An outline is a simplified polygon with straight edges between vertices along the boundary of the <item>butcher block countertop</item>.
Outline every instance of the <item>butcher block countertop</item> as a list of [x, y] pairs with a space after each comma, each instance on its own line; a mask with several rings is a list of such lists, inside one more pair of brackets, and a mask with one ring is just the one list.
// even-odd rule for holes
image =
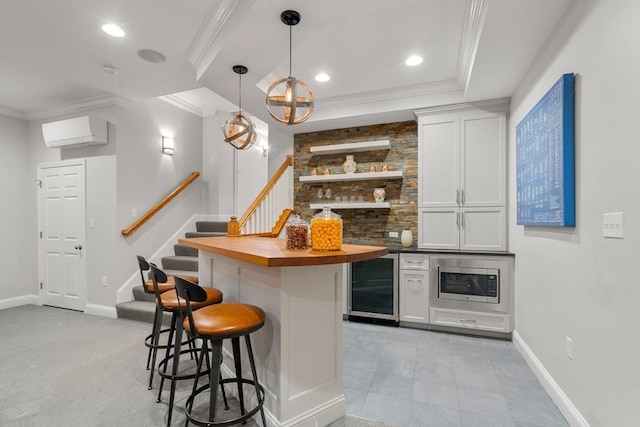
[[268, 267], [305, 266], [346, 263], [372, 259], [380, 257], [388, 253], [388, 248], [384, 247], [343, 244], [341, 251], [315, 251], [310, 249], [286, 250], [286, 243], [284, 239], [265, 237], [237, 237], [219, 236], [215, 237], [185, 238], [179, 239], [180, 244], [215, 254], [221, 255]]

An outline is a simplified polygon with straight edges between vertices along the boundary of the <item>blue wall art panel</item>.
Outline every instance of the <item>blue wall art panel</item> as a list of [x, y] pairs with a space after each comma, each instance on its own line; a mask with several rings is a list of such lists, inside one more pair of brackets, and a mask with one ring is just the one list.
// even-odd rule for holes
[[562, 76], [516, 127], [517, 219], [517, 225], [575, 227], [575, 182], [574, 149], [574, 73], [569, 73]]

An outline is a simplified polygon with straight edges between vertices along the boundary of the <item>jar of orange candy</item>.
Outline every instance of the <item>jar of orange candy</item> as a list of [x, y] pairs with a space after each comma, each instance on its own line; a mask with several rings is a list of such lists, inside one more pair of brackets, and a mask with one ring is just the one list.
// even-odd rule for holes
[[311, 244], [313, 250], [324, 251], [336, 251], [341, 249], [342, 241], [342, 228], [343, 222], [340, 216], [331, 211], [329, 207], [324, 207], [323, 211], [314, 216], [311, 220]]

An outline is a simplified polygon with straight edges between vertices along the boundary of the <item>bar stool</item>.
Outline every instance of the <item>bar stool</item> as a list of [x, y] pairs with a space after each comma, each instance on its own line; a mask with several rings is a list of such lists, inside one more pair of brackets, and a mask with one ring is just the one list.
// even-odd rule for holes
[[[185, 402], [185, 410], [187, 421], [203, 427], [220, 426], [228, 426], [245, 422], [260, 410], [263, 426], [267, 425], [263, 407], [265, 395], [263, 387], [259, 384], [256, 371], [254, 357], [251, 345], [250, 334], [261, 328], [265, 322], [265, 312], [257, 306], [240, 303], [224, 303], [205, 307], [195, 311], [194, 306], [205, 299], [206, 295], [199, 286], [181, 278], [176, 278], [176, 290], [178, 297], [186, 301], [186, 316], [183, 320], [183, 326], [191, 338], [203, 340], [202, 349], [199, 356], [192, 392]], [[236, 383], [242, 416], [229, 420], [215, 422], [217, 393], [218, 384]], [[222, 344], [224, 339], [232, 339], [232, 344], [236, 378], [221, 379], [220, 370], [222, 359]], [[192, 413], [194, 400], [197, 395], [210, 389], [208, 420], [198, 420]], [[240, 347], [240, 339], [244, 335], [253, 380], [243, 379], [242, 374]], [[258, 404], [249, 411], [245, 411], [243, 383], [254, 385]], [[201, 370], [203, 361], [211, 345], [212, 356], [209, 383], [198, 388], [199, 377], [203, 374]]]
[[[159, 388], [157, 402], [161, 402], [161, 396], [165, 379], [169, 379], [171, 383], [167, 427], [171, 424], [176, 385], [177, 380], [194, 379], [196, 372], [178, 374], [180, 354], [189, 354], [197, 357], [199, 352], [194, 339], [188, 339], [189, 348], [181, 351], [184, 312], [187, 305], [179, 299], [175, 290], [170, 290], [160, 293], [160, 285], [168, 283], [168, 276], [154, 264], [150, 263], [151, 278], [156, 296], [156, 302], [162, 313], [166, 312], [172, 315], [165, 357], [158, 363], [157, 371], [161, 378], [161, 383]], [[214, 288], [202, 288], [195, 284], [193, 284], [201, 290], [203, 298], [192, 306], [194, 310], [222, 302], [222, 292]], [[152, 364], [154, 366], [158, 347], [153, 349]], [[166, 372], [170, 361], [172, 366], [171, 372]], [[183, 280], [176, 276], [173, 281]], [[226, 400], [223, 389], [223, 395]]]
[[[156, 304], [155, 312], [152, 327], [152, 332], [144, 339], [145, 346], [149, 348], [146, 369], [151, 370], [149, 380], [148, 389], [152, 389], [153, 376], [156, 365], [150, 366], [153, 349], [167, 349], [166, 345], [159, 345], [161, 335], [169, 332], [169, 328], [162, 329], [162, 315], [163, 313], [158, 304]], [[148, 261], [143, 257], [138, 255], [137, 257], [142, 285], [144, 292], [150, 294], [155, 294], [153, 283], [151, 278], [145, 280], [145, 272], [149, 272], [150, 268]], [[173, 276], [167, 276], [167, 283], [158, 283], [158, 289], [160, 293], [175, 289], [175, 280]], [[195, 283], [198, 283], [198, 278], [193, 276], [182, 276], [186, 279]]]

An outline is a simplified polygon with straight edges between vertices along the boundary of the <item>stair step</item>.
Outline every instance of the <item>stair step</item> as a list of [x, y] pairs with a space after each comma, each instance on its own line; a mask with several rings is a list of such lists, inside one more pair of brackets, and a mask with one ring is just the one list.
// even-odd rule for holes
[[151, 302], [155, 304], [155, 294], [147, 293], [144, 291], [143, 286], [140, 285], [133, 288], [132, 291], [134, 296], [134, 300], [139, 301], [144, 301]]
[[228, 235], [227, 234], [226, 232], [203, 232], [197, 231], [199, 232], [186, 232], [185, 235], [186, 238], [209, 237], [224, 236]]
[[180, 270], [188, 272], [198, 272], [198, 257], [184, 256], [168, 256], [166, 257], [162, 257], [161, 260], [163, 270]]
[[178, 244], [174, 244], [174, 251], [175, 255], [180, 256], [190, 256], [197, 257], [198, 255], [198, 249], [183, 245]]
[[196, 221], [196, 230], [199, 232], [215, 232], [227, 234], [227, 222], [219, 221]]
[[[151, 324], [153, 323], [155, 308], [155, 303], [147, 301], [134, 301], [136, 300], [122, 303], [116, 305], [117, 317], [120, 318], [144, 322]], [[163, 314], [163, 325], [168, 326], [170, 325], [170, 316]]]

